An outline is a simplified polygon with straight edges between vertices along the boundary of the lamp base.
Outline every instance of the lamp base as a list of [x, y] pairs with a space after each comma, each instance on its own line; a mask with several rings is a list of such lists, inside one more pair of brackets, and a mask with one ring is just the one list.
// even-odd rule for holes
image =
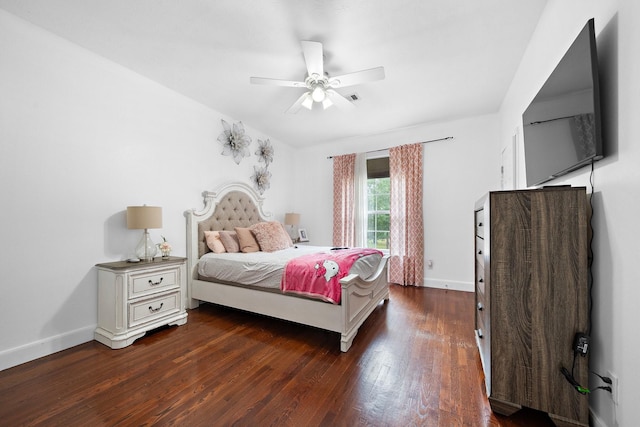
[[143, 233], [142, 237], [136, 248], [135, 252], [137, 257], [144, 261], [152, 261], [157, 253], [157, 247], [151, 239], [147, 229], [145, 229]]
[[287, 232], [293, 243], [297, 243], [297, 241], [299, 238], [299, 236], [297, 234], [297, 230], [294, 229], [294, 226], [288, 226], [287, 231]]

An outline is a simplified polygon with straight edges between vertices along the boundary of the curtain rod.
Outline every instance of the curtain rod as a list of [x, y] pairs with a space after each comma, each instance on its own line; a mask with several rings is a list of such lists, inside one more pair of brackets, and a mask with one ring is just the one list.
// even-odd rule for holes
[[535, 121], [528, 124], [529, 125], [536, 125], [554, 121], [569, 119], [575, 118], [576, 116], [574, 115], [572, 116], [559, 117], [545, 120]]
[[[419, 142], [423, 144], [427, 143], [440, 141], [449, 140], [454, 138], [453, 136], [449, 136], [447, 137], [446, 137], [435, 139]], [[385, 148], [387, 149], [381, 149], [363, 152], [366, 154], [378, 152], [387, 150], [390, 148]], [[335, 157], [333, 156], [328, 156], [327, 159], [332, 159]]]

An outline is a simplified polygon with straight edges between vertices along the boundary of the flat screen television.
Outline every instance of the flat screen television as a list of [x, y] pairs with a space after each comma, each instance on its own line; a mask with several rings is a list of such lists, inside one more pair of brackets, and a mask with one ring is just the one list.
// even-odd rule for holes
[[593, 18], [587, 23], [523, 114], [523, 127], [527, 187], [537, 186], [603, 158], [598, 70], [598, 66]]

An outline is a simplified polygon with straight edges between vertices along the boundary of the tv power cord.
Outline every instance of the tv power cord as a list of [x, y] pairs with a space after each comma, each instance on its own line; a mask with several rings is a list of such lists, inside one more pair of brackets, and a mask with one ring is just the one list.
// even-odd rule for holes
[[589, 394], [593, 391], [601, 389], [601, 390], [605, 390], [611, 393], [613, 388], [611, 388], [612, 382], [611, 378], [602, 376], [592, 371], [591, 372], [598, 377], [605, 383], [609, 385], [605, 386], [599, 386], [591, 390], [579, 384], [579, 383], [574, 376], [574, 372], [577, 355], [580, 354], [583, 358], [588, 354], [589, 338], [586, 334], [581, 333], [577, 333], [574, 339], [573, 348], [573, 360], [571, 373], [565, 367], [561, 367], [560, 371], [573, 388], [581, 394], [585, 395]]

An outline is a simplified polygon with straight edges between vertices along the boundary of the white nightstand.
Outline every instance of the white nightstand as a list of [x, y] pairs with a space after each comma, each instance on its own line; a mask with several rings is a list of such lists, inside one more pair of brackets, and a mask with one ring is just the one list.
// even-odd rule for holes
[[93, 334], [96, 340], [114, 349], [126, 347], [142, 336], [148, 331], [164, 325], [184, 325], [188, 319], [185, 307], [186, 285], [186, 258], [178, 257], [170, 257], [164, 261], [159, 259], [148, 262], [130, 263], [125, 261], [97, 264], [98, 274], [98, 326]]

